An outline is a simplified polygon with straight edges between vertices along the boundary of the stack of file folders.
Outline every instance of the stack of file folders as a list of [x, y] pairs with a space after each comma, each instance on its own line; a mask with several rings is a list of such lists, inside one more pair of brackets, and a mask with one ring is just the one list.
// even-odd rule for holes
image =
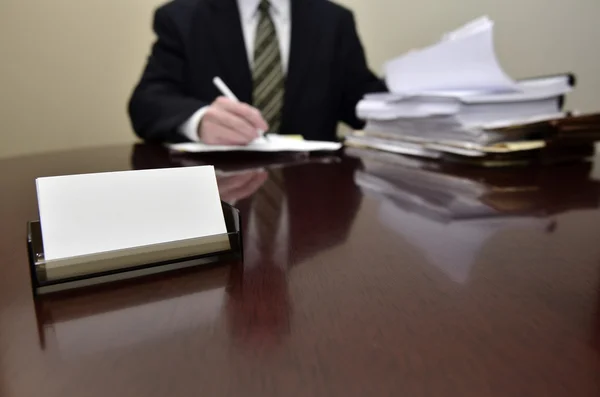
[[564, 111], [565, 96], [576, 86], [575, 74], [567, 73], [514, 81], [502, 70], [495, 56], [493, 45], [493, 23], [484, 17], [470, 23], [458, 30], [447, 34], [436, 44], [427, 48], [410, 52], [386, 64], [386, 82], [390, 92], [368, 94], [357, 105], [357, 116], [366, 121], [365, 129], [349, 134], [344, 141], [346, 146], [361, 147], [415, 156], [490, 166], [526, 164], [534, 162], [548, 163], [592, 156], [594, 152], [594, 142], [600, 139], [600, 114], [577, 116]]

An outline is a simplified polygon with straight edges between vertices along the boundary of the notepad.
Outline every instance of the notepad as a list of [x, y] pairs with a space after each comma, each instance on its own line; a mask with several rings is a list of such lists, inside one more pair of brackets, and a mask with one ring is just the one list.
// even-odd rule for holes
[[228, 249], [229, 242], [214, 169], [211, 165], [194, 167], [87, 174], [39, 178], [36, 181], [38, 203], [45, 255], [46, 270], [73, 275], [72, 270], [62, 269], [69, 266], [81, 266], [88, 271], [99, 271], [191, 256]]
[[269, 134], [268, 138], [258, 139], [247, 145], [211, 145], [195, 142], [174, 144], [168, 145], [172, 150], [191, 153], [229, 152], [243, 151], [248, 152], [297, 152], [336, 151], [340, 149], [342, 145], [338, 142], [316, 141], [298, 139], [298, 136], [290, 136]]

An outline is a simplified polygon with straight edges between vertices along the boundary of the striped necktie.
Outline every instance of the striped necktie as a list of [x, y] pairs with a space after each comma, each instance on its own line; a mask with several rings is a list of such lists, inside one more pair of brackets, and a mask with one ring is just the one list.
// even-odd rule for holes
[[278, 133], [281, 125], [281, 115], [284, 97], [285, 80], [282, 65], [278, 39], [274, 24], [269, 12], [270, 5], [268, 0], [261, 0], [259, 7], [259, 21], [256, 33], [254, 52], [253, 81], [253, 105], [260, 111], [270, 127], [269, 131], [273, 133]]

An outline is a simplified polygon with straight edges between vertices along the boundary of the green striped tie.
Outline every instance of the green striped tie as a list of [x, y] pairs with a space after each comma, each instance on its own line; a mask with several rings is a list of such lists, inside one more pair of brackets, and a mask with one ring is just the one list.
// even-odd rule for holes
[[256, 33], [254, 52], [253, 83], [253, 104], [260, 111], [270, 127], [269, 131], [278, 134], [281, 122], [281, 114], [283, 105], [285, 81], [282, 65], [278, 39], [273, 21], [269, 13], [270, 3], [266, 0], [262, 0], [259, 6], [260, 15]]

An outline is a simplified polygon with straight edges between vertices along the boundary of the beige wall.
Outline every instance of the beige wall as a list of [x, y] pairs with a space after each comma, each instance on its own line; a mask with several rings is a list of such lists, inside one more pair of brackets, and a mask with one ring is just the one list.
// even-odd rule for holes
[[566, 71], [576, 72], [580, 85], [570, 98], [568, 106], [583, 111], [600, 110], [600, 25], [596, 19], [600, 14], [600, 0], [420, 0], [416, 1], [398, 0], [344, 0], [343, 2], [354, 10], [365, 46], [372, 66], [380, 72], [383, 61], [414, 47], [425, 46], [438, 39], [442, 33], [456, 28], [465, 23], [482, 15], [488, 15], [495, 23], [495, 36], [496, 52], [505, 70], [515, 78]]
[[[161, 0], [0, 0], [0, 157], [69, 148], [130, 142], [134, 140], [125, 111], [128, 95], [139, 74], [152, 40], [150, 25], [152, 11]], [[508, 72], [516, 77], [569, 70], [578, 73], [581, 85], [568, 104], [585, 112], [600, 108], [600, 76], [598, 72], [600, 64], [600, 27], [597, 22], [600, 9], [600, 0], [342, 0], [355, 11], [361, 34], [373, 67], [380, 72], [383, 61], [414, 47], [426, 45], [436, 39], [444, 32], [482, 14], [487, 14], [497, 22], [497, 46], [499, 55]]]

